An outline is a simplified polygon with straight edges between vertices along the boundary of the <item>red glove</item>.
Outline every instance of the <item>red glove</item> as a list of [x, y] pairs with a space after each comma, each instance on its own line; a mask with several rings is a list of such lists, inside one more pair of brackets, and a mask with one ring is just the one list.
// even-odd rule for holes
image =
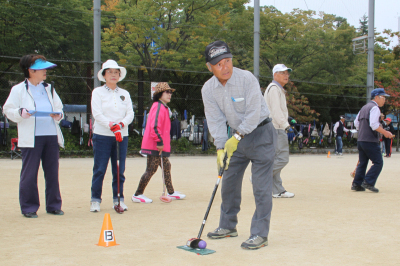
[[125, 125], [121, 122], [117, 124], [117, 123], [110, 124], [112, 123], [111, 121], [109, 125], [111, 130], [111, 131], [115, 133], [115, 131], [122, 130], [122, 129], [124, 126]]
[[121, 130], [116, 130], [118, 131], [114, 131], [114, 134], [116, 138], [116, 141], [121, 142], [123, 141], [122, 134], [121, 135]]

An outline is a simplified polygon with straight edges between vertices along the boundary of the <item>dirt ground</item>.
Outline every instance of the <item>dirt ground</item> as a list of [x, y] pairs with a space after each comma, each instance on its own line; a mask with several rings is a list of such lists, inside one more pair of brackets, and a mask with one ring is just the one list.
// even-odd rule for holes
[[[100, 213], [89, 213], [90, 193], [93, 159], [60, 159], [60, 182], [65, 216], [54, 216], [46, 214], [43, 172], [39, 170], [39, 188], [42, 205], [38, 212], [39, 219], [28, 219], [21, 216], [18, 197], [18, 189], [21, 160], [0, 159], [1, 178], [0, 193], [0, 208], [1, 212], [0, 227], [1, 236], [0, 249], [0, 265], [209, 265], [400, 265], [400, 214], [399, 171], [400, 153], [394, 153], [391, 158], [384, 158], [384, 168], [376, 185], [381, 191], [377, 194], [369, 192], [352, 192], [349, 173], [356, 167], [357, 154], [329, 158], [325, 155], [294, 155], [290, 157], [290, 162], [282, 173], [284, 184], [287, 190], [297, 195], [291, 199], [274, 199], [268, 246], [255, 251], [248, 251], [240, 248], [241, 243], [248, 238], [251, 219], [255, 207], [250, 180], [250, 166], [246, 171], [243, 182], [243, 195], [238, 227], [239, 237], [219, 240], [210, 240], [204, 235], [218, 226], [220, 198], [219, 189], [203, 234], [209, 248], [217, 251], [213, 255], [201, 256], [179, 249], [175, 246], [184, 245], [189, 238], [196, 237], [199, 229], [217, 177], [216, 170], [216, 157], [187, 157], [171, 156], [173, 183], [175, 189], [186, 194], [186, 199], [168, 204], [158, 200], [162, 190], [161, 171], [155, 174], [144, 194], [155, 201], [150, 204], [131, 203], [130, 198], [135, 191], [146, 164], [146, 158], [127, 158], [125, 197], [129, 210], [123, 214], [118, 214], [112, 209], [111, 174], [107, 173], [104, 183], [102, 208]], [[110, 213], [116, 240], [119, 245], [107, 248], [97, 246], [105, 213]]]

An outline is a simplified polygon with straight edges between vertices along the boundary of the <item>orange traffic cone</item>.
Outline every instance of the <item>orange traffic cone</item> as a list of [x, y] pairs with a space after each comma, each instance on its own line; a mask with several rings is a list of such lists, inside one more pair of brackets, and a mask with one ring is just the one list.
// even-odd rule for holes
[[330, 158], [330, 151], [328, 151], [327, 159], [328, 158]]
[[99, 241], [97, 245], [100, 246], [108, 247], [118, 245], [116, 242], [114, 233], [111, 221], [110, 214], [108, 213], [106, 213], [104, 217], [103, 223], [100, 236]]

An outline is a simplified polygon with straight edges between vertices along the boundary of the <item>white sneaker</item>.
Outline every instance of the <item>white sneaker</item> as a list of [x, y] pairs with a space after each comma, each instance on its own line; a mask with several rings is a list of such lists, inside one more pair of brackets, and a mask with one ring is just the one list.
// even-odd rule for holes
[[339, 153], [339, 156], [343, 156], [343, 153]]
[[152, 203], [153, 201], [153, 200], [148, 198], [142, 194], [142, 195], [135, 196], [135, 194], [134, 194], [131, 199], [132, 199], [133, 202], [138, 203]]
[[[125, 201], [120, 200], [120, 205], [124, 210], [125, 211], [129, 210], [128, 209], [128, 208], [124, 202]], [[118, 200], [116, 201], [114, 201], [114, 204], [113, 209], [114, 207], [114, 206], [118, 205]]]
[[274, 199], [275, 198], [292, 198], [296, 195], [295, 194], [290, 192], [285, 191], [283, 192], [278, 194], [274, 194], [272, 195]]
[[172, 194], [168, 194], [169, 197], [173, 200], [179, 199], [183, 199], [187, 196], [178, 191], [176, 191]]
[[100, 212], [100, 202], [94, 201], [92, 203], [91, 201], [90, 212]]

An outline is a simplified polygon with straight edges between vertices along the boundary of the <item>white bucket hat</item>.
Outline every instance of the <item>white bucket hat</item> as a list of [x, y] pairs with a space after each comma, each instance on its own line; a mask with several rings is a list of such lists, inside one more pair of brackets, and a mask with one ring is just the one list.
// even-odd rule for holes
[[102, 73], [105, 69], [120, 69], [120, 76], [119, 81], [121, 81], [125, 78], [126, 74], [127, 73], [126, 68], [119, 66], [116, 61], [108, 59], [110, 60], [108, 60], [102, 64], [102, 69], [98, 72], [97, 76], [100, 81], [105, 82], [106, 82]]

